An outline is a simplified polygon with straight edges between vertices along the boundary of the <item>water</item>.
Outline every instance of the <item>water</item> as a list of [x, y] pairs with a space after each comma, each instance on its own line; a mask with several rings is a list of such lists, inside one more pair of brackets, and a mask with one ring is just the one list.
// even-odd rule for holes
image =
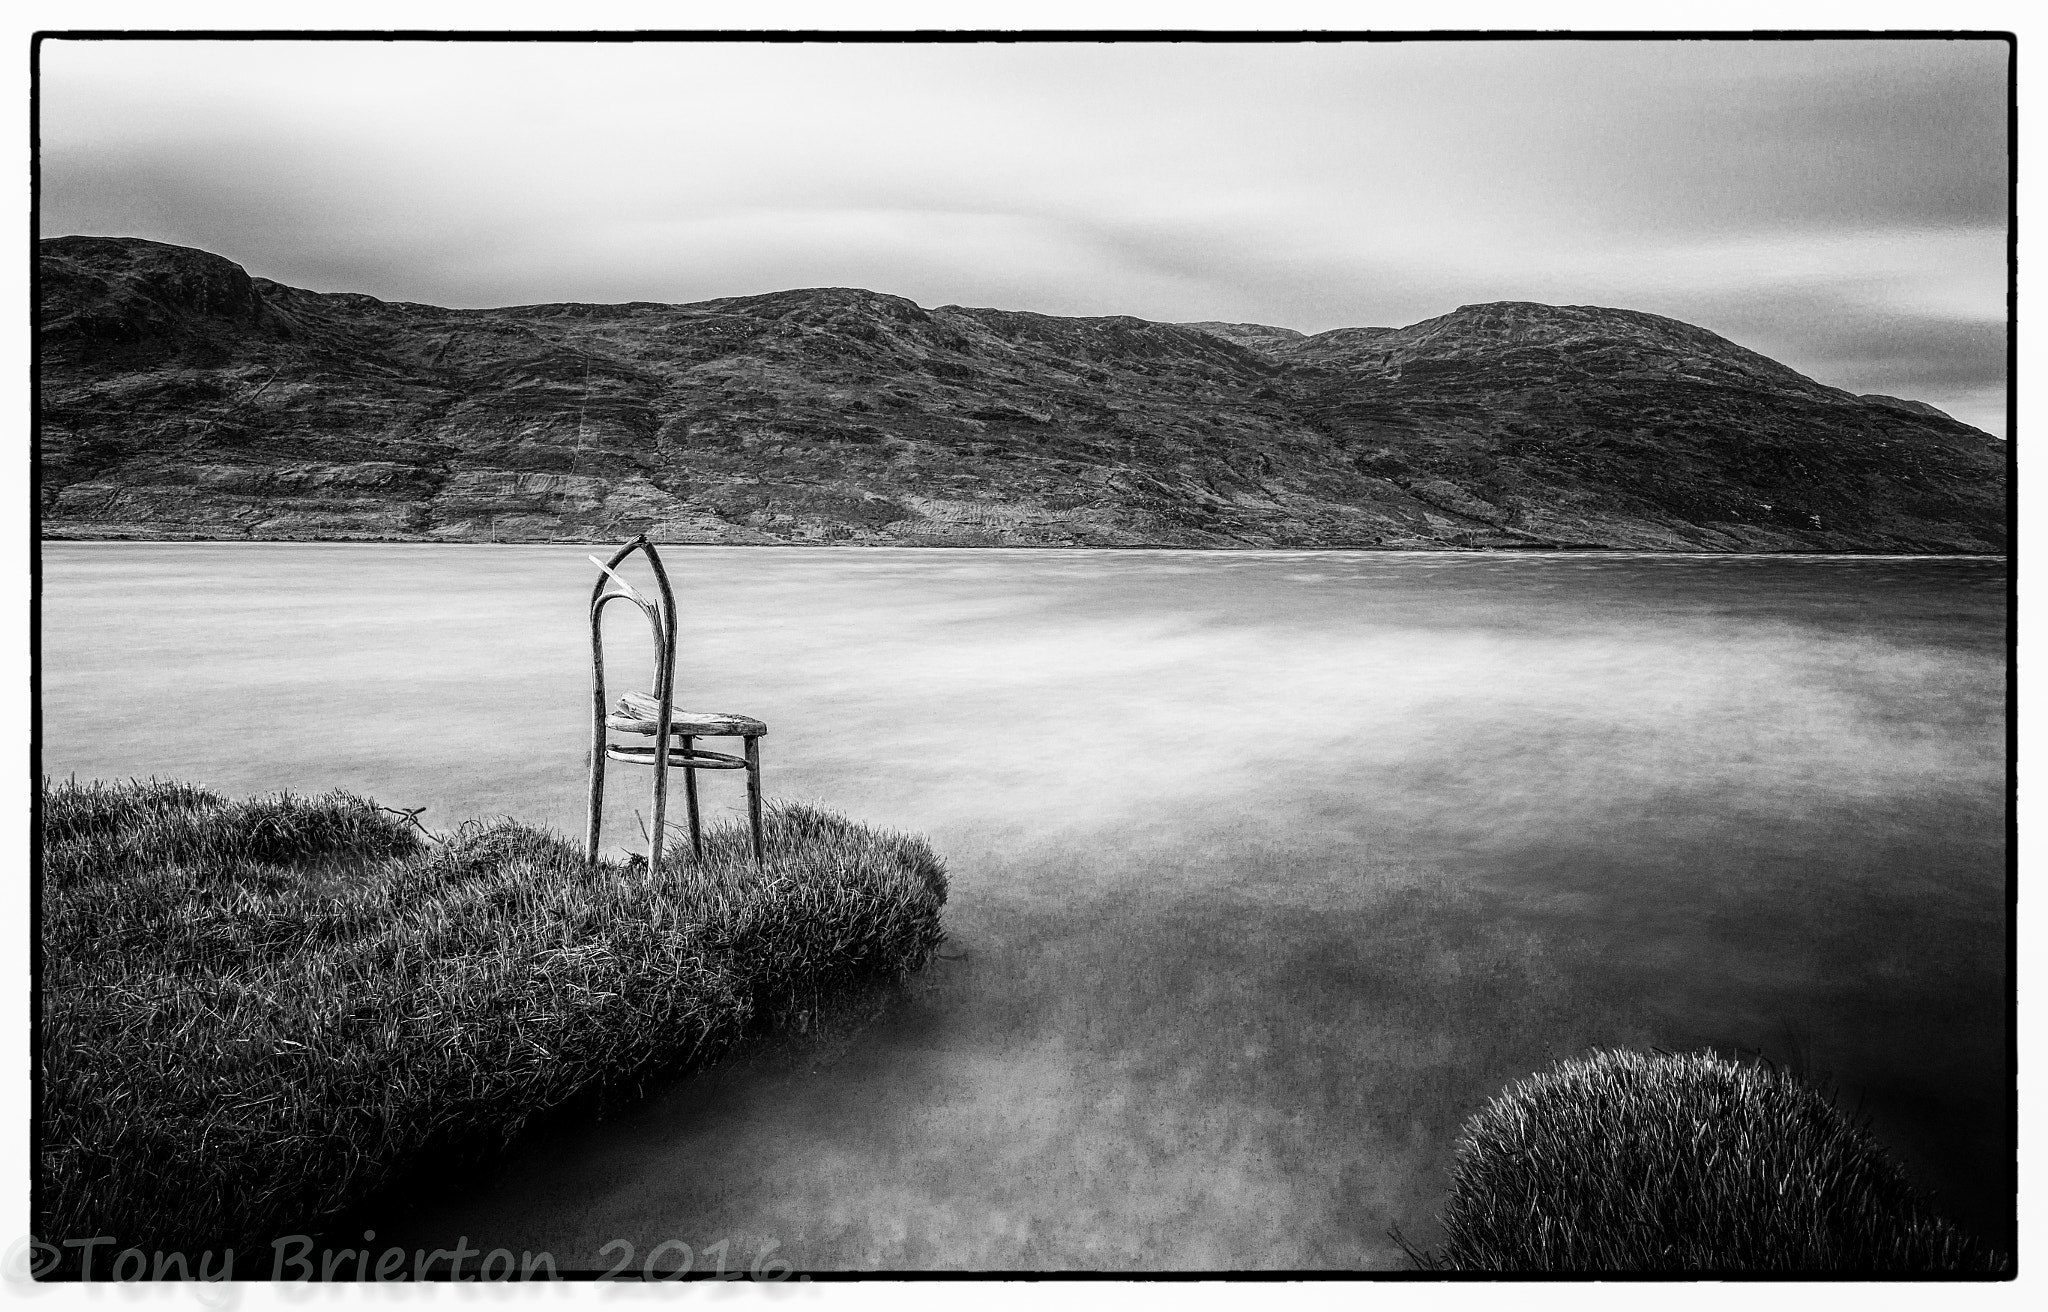
[[[764, 718], [768, 791], [931, 836], [952, 869], [948, 955], [859, 1032], [791, 1046], [670, 1089], [607, 1121], [560, 1128], [385, 1230], [404, 1244], [542, 1249], [587, 1270], [675, 1238], [744, 1266], [766, 1248], [806, 1269], [1359, 1269], [1402, 1265], [1388, 1228], [1430, 1243], [1458, 1123], [1506, 1082], [1597, 1044], [1758, 1050], [1831, 1083], [1963, 1222], [2005, 1238], [2013, 1216], [2004, 999], [2004, 563], [1985, 559], [1678, 557], [1650, 555], [673, 549], [667, 555], [685, 613], [678, 690], [684, 704]], [[356, 789], [440, 824], [506, 812], [580, 833], [587, 723], [586, 548], [307, 544], [54, 544], [44, 547], [43, 768], [56, 776], [176, 775], [229, 791]], [[640, 679], [638, 619], [614, 607], [618, 678]], [[639, 775], [616, 798], [609, 843], [632, 841]], [[706, 784], [717, 807], [737, 807], [741, 789], [724, 775]]]

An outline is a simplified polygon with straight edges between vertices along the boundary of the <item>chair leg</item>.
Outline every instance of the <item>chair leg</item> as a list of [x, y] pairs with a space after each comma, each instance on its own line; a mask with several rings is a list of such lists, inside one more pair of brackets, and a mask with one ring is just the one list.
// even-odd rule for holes
[[[684, 781], [692, 852], [695, 859], [701, 862], [702, 858], [700, 810], [694, 768], [684, 765]], [[694, 737], [690, 735], [681, 735], [680, 740], [686, 758], [693, 749]]]
[[665, 738], [658, 731], [655, 738], [657, 746], [653, 756], [652, 815], [652, 829], [649, 852], [649, 873], [654, 874], [660, 872], [665, 842], [665, 832], [667, 795], [668, 755]]
[[657, 754], [655, 763], [651, 810], [652, 814], [652, 829], [649, 852], [649, 872], [659, 871], [663, 857], [665, 818], [667, 794], [667, 774], [665, 756]]
[[603, 810], [605, 775], [604, 741], [601, 732], [592, 751], [592, 760], [588, 781], [586, 860], [594, 864], [598, 859]]
[[598, 862], [604, 803], [607, 740], [602, 665], [599, 661], [595, 696], [587, 786], [587, 829], [586, 860], [591, 863]]
[[761, 791], [760, 762], [757, 736], [747, 736], [744, 740], [744, 746], [748, 787], [748, 797], [754, 856], [758, 867], [765, 863]]

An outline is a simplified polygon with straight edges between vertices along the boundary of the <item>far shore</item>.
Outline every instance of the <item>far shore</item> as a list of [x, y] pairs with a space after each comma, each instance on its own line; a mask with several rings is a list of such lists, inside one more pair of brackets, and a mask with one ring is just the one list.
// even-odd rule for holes
[[[1140, 543], [1112, 544], [955, 544], [835, 541], [767, 542], [675, 541], [655, 538], [663, 548], [839, 549], [965, 552], [1026, 551], [1095, 552], [1137, 551], [1222, 552], [1350, 552], [1392, 555], [1606, 553], [1717, 558], [1762, 557], [1820, 557], [2008, 559], [2009, 552], [1893, 552], [1847, 549], [1831, 551], [1715, 551], [1587, 544], [1531, 544], [1511, 546], [1461, 546], [1436, 543], [1416, 546], [1352, 545], [1284, 545]], [[527, 539], [417, 537], [326, 537], [214, 538], [196, 536], [96, 535], [41, 534], [39, 543], [186, 545], [414, 545], [594, 548], [615, 545], [617, 538]]]

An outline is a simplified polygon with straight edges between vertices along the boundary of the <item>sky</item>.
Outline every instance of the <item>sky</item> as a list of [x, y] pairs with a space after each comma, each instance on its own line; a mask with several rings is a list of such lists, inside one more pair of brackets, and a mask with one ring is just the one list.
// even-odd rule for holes
[[809, 286], [860, 286], [917, 300], [1078, 315], [1259, 322], [1301, 329], [1408, 324], [1478, 301], [1519, 300], [1632, 307], [1700, 324], [1835, 386], [1926, 400], [1994, 434], [2006, 431], [2007, 45], [1985, 40], [842, 44], [48, 40], [40, 49], [40, 233], [138, 236], [202, 248], [292, 285], [457, 307], [567, 301], [683, 302]]

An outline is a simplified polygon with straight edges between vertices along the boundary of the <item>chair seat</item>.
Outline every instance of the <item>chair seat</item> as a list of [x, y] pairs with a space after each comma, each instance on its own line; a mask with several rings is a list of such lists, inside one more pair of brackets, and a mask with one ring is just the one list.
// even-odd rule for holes
[[[760, 737], [769, 732], [764, 722], [743, 715], [672, 708], [670, 732], [675, 735]], [[653, 735], [658, 732], [659, 703], [652, 695], [629, 692], [621, 698], [615, 713], [607, 717], [606, 725], [613, 730]]]

